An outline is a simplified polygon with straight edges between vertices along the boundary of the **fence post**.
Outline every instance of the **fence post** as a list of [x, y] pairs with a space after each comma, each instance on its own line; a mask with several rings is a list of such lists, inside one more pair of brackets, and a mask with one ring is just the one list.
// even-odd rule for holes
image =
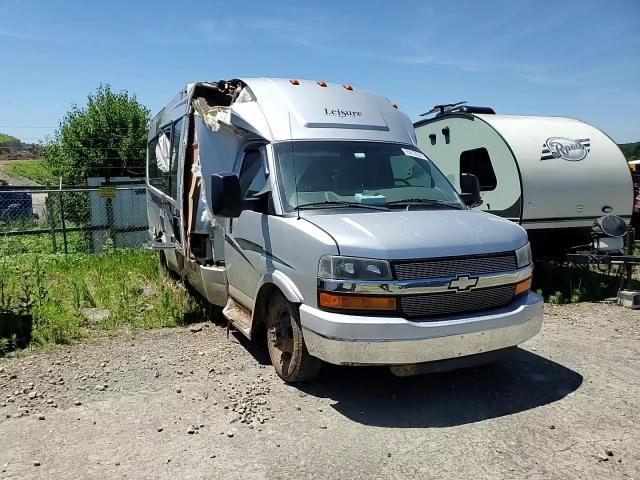
[[59, 198], [60, 208], [61, 220], [63, 239], [64, 249], [64, 253], [67, 254], [68, 252], [67, 238], [66, 225], [64, 209], [64, 194], [62, 190], [62, 177], [60, 177], [59, 188]]
[[51, 238], [52, 240], [52, 249], [54, 254], [57, 253], [57, 249], [55, 227], [55, 213], [53, 208], [53, 200], [50, 193], [47, 194], [45, 202], [47, 215], [49, 221]]
[[[114, 245], [116, 241], [115, 234], [115, 223], [113, 205], [111, 197], [107, 197], [105, 203], [107, 216], [108, 232], [108, 236], [112, 241]], [[111, 181], [110, 182], [110, 177], [107, 177], [103, 185], [110, 185]]]

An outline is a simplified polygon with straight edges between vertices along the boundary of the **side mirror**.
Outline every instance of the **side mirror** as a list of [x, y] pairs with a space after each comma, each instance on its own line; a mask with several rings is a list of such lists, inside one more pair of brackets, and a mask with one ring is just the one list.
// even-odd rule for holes
[[240, 184], [238, 176], [233, 173], [222, 173], [211, 175], [211, 210], [214, 215], [231, 218], [236, 218], [240, 216], [243, 208], [243, 202]]
[[470, 207], [475, 207], [482, 204], [480, 193], [479, 179], [475, 175], [467, 173], [462, 173], [460, 178], [461, 194], [460, 196], [465, 204]]

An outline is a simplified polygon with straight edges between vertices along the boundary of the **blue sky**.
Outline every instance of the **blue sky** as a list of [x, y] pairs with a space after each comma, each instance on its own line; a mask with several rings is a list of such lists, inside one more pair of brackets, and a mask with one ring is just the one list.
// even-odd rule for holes
[[63, 1], [0, 0], [0, 131], [10, 133], [26, 141], [35, 141], [52, 132], [71, 103], [82, 104], [101, 81], [133, 93], [155, 113], [187, 82], [249, 76], [276, 76], [350, 83], [386, 95], [413, 119], [437, 103], [466, 100], [472, 104], [493, 106], [498, 113], [572, 116], [596, 125], [619, 142], [640, 141], [640, 0], [536, 1], [532, 0], [486, 1], [351, 2], [328, 0], [311, 2], [241, 1]]

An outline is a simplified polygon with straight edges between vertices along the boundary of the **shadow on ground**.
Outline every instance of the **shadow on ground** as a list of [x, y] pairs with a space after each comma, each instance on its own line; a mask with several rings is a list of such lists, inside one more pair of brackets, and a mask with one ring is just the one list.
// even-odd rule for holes
[[[579, 388], [584, 378], [580, 374], [555, 362], [517, 347], [488, 365], [443, 373], [438, 373], [408, 377], [395, 377], [385, 367], [343, 367], [325, 364], [320, 377], [317, 381], [296, 385], [300, 391], [319, 398], [327, 398], [337, 402], [332, 406], [337, 412], [354, 421], [366, 425], [397, 428], [448, 427], [462, 425], [521, 412], [558, 401]], [[261, 365], [269, 364], [268, 354], [262, 342], [248, 342], [240, 335], [235, 336]]]
[[385, 368], [343, 367], [327, 366], [319, 380], [313, 383], [299, 385], [299, 389], [310, 395], [331, 399], [338, 403], [332, 406], [341, 414], [354, 421], [367, 425], [396, 428], [423, 427], [448, 427], [462, 425], [521, 412], [557, 401], [579, 388], [583, 379], [581, 375], [555, 362], [521, 349], [517, 349], [504, 355], [500, 360], [484, 366], [450, 372], [400, 378], [394, 376]]

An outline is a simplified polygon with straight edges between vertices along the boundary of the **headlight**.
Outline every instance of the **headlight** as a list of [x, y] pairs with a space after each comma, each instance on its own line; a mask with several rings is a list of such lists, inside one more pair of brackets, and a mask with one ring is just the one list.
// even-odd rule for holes
[[532, 262], [532, 257], [530, 243], [528, 243], [514, 252], [516, 253], [517, 267], [520, 268], [530, 265]]
[[318, 277], [322, 278], [342, 280], [391, 280], [392, 276], [389, 262], [385, 260], [371, 259], [341, 256], [333, 256], [327, 255], [320, 258], [318, 273]]

